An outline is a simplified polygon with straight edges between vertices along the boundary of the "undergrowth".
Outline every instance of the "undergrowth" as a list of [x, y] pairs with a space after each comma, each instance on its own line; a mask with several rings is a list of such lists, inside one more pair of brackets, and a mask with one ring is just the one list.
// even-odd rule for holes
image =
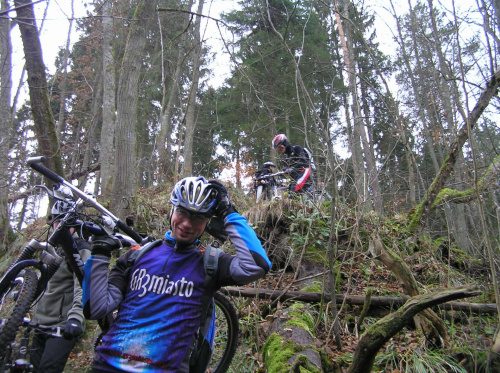
[[[243, 193], [230, 189], [234, 203], [255, 229], [273, 263], [272, 271], [263, 279], [249, 286], [274, 290], [330, 292], [329, 261], [330, 249], [336, 254], [333, 272], [337, 294], [365, 296], [369, 288], [377, 297], [401, 297], [403, 290], [395, 275], [380, 262], [371, 256], [369, 250], [369, 236], [374, 231], [381, 233], [385, 245], [398, 253], [409, 267], [422, 292], [477, 282], [489, 286], [488, 277], [481, 259], [462, 251], [445, 237], [411, 237], [406, 230], [407, 222], [404, 216], [395, 216], [390, 219], [382, 219], [373, 214], [367, 214], [360, 219], [346, 206], [338, 206], [336, 222], [332, 225], [329, 204], [319, 205], [300, 203], [287, 199], [254, 205]], [[466, 313], [462, 311], [442, 311], [436, 310], [445, 323], [449, 337], [445, 347], [430, 349], [425, 338], [413, 325], [409, 325], [392, 338], [377, 354], [373, 370], [379, 372], [483, 372], [498, 320], [496, 316]], [[317, 340], [317, 346], [322, 352], [325, 372], [345, 372], [352, 361], [354, 351], [363, 332], [392, 309], [377, 308], [359, 322], [363, 306], [338, 303], [341, 349], [336, 345], [333, 333], [333, 321], [330, 303], [325, 302], [312, 307], [310, 330]], [[231, 297], [240, 317], [240, 341], [230, 372], [264, 372], [262, 349], [269, 335], [272, 317], [295, 302], [289, 301], [274, 303], [269, 300]], [[170, 184], [142, 191], [136, 201], [134, 229], [161, 238], [169, 226], [170, 209], [169, 196]], [[98, 326], [93, 322], [88, 322], [84, 336], [71, 355], [66, 371], [81, 373], [88, 372], [92, 359], [92, 343], [98, 332]], [[487, 289], [480, 298], [462, 300], [476, 302], [491, 303], [495, 300]], [[23, 239], [33, 237], [33, 227], [29, 233], [23, 232]], [[202, 241], [210, 243], [210, 237], [203, 236]]]

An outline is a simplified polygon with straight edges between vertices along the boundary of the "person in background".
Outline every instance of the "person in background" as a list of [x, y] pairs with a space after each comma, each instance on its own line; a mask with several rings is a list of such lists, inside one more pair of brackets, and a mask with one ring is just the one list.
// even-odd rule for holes
[[[135, 250], [131, 250], [121, 256], [108, 274], [111, 252], [123, 244], [114, 237], [94, 238], [92, 245], [92, 255], [85, 265], [83, 292], [84, 313], [87, 318], [99, 319], [119, 308], [108, 332], [102, 338], [102, 343], [95, 351], [92, 372], [167, 372], [190, 373], [190, 365], [199, 363], [198, 359], [190, 359], [198, 330], [206, 316], [203, 311], [204, 298], [208, 296], [212, 299], [215, 292], [222, 286], [247, 284], [262, 277], [270, 270], [271, 264], [256, 234], [233, 205], [224, 185], [214, 180], [208, 181], [202, 176], [184, 178], [175, 185], [170, 195], [170, 200], [173, 207], [170, 219], [170, 229], [162, 240], [156, 241], [157, 246], [148, 249], [131, 264], [129, 260]], [[225, 232], [236, 249], [236, 256], [221, 252], [210, 284], [205, 284], [204, 256], [200, 251], [200, 238], [212, 217], [223, 221]], [[211, 354], [206, 354], [207, 365]]]
[[275, 177], [265, 177], [274, 173], [275, 166], [273, 162], [268, 161], [263, 164], [263, 168], [259, 170], [254, 173], [255, 178], [254, 187], [256, 190], [259, 185], [261, 185], [265, 188], [262, 194], [265, 198], [271, 199], [272, 196], [277, 197], [277, 183]]
[[296, 193], [298, 194], [310, 192], [312, 188], [312, 173], [307, 156], [303, 147], [297, 145], [293, 146], [287, 139], [286, 135], [282, 134], [278, 134], [273, 138], [272, 143], [273, 148], [278, 150], [281, 153], [285, 155], [285, 162], [287, 167], [283, 172], [289, 175], [293, 181], [289, 184], [289, 189], [292, 193]]
[[[34, 372], [47, 373], [59, 373], [63, 372], [69, 356], [83, 331], [82, 289], [77, 278], [65, 260], [64, 260], [49, 282], [45, 291], [34, 307], [33, 322], [46, 326], [60, 326], [63, 331], [63, 337], [58, 337], [47, 334], [39, 330], [35, 330], [30, 351], [30, 362], [34, 368]], [[69, 210], [70, 206], [66, 201], [58, 201], [52, 206], [49, 218], [55, 229], [59, 223], [58, 217]], [[85, 261], [90, 257], [91, 247], [87, 242], [72, 232], [82, 260]], [[59, 249], [58, 254], [65, 258], [63, 251]]]

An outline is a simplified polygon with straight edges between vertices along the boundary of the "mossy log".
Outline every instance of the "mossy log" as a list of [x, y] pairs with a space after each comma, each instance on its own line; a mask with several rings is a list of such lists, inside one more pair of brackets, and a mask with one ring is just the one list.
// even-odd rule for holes
[[308, 372], [313, 373], [319, 373], [324, 372], [320, 351], [316, 346], [315, 339], [312, 333], [314, 322], [313, 318], [308, 311], [307, 305], [301, 303], [297, 303], [279, 313], [279, 316], [268, 316], [272, 321], [267, 332], [269, 336], [266, 341], [262, 349], [262, 354], [265, 367], [267, 373], [290, 372], [304, 373]]
[[363, 335], [358, 344], [353, 357], [353, 362], [349, 368], [348, 373], [370, 373], [377, 353], [384, 344], [404, 327], [412, 322], [413, 318], [419, 313], [431, 307], [453, 300], [479, 295], [481, 291], [478, 285], [473, 285], [452, 289], [447, 289], [432, 293], [417, 296], [412, 298], [400, 309], [381, 319], [370, 327]]

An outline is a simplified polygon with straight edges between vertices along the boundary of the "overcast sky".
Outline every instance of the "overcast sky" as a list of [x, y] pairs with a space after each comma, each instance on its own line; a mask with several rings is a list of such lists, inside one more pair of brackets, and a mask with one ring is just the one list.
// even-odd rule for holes
[[[68, 34], [69, 22], [71, 15], [71, 0], [49, 0], [40, 2], [35, 5], [35, 11], [37, 19], [37, 27], [41, 26], [44, 12], [48, 5], [47, 16], [42, 27], [40, 38], [44, 62], [48, 70], [52, 75], [55, 71], [55, 58], [60, 48], [65, 46]], [[365, 0], [364, 5], [377, 16], [377, 33], [382, 50], [390, 55], [395, 49], [392, 32], [394, 20], [388, 9], [390, 3], [386, 1], [372, 0]], [[229, 57], [220, 45], [220, 37], [214, 21], [209, 21], [204, 37], [212, 47], [212, 52], [216, 53], [215, 60], [212, 64], [214, 73], [221, 75], [212, 77], [210, 83], [216, 87], [220, 85], [229, 71]], [[14, 90], [17, 87], [24, 62], [24, 55], [19, 30], [16, 26], [11, 33], [13, 48], [13, 76]], [[238, 1], [232, 0], [206, 0], [203, 13], [217, 18], [221, 11], [228, 11], [234, 8]], [[74, 18], [86, 17], [88, 0], [74, 0]], [[448, 19], [452, 19], [452, 0], [434, 0], [435, 6], [441, 6], [448, 10]], [[475, 5], [466, 0], [456, 0], [455, 4], [459, 13]], [[394, 0], [399, 15], [403, 14], [408, 6], [408, 0]], [[71, 36], [71, 45], [77, 41], [79, 36], [76, 30], [76, 24], [74, 21]], [[28, 97], [26, 86], [23, 97]], [[461, 30], [465, 35], [467, 30]]]

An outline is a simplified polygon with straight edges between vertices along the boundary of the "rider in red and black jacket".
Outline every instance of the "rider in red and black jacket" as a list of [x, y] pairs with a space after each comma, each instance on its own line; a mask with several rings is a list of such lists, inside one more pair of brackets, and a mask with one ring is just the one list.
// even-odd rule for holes
[[272, 141], [273, 148], [284, 154], [287, 167], [284, 171], [284, 173], [289, 174], [293, 181], [289, 186], [290, 191], [297, 193], [306, 193], [312, 186], [312, 173], [307, 156], [303, 147], [297, 145], [293, 146], [287, 139], [286, 135], [282, 134], [277, 134]]

